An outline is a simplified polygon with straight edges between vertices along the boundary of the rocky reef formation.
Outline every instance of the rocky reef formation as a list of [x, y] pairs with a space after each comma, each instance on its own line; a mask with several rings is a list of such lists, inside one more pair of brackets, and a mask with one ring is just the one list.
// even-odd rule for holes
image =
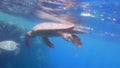
[[0, 41], [8, 40], [19, 41], [20, 41], [20, 39], [24, 32], [24, 27], [20, 25], [16, 24], [3, 21], [0, 21]]
[[8, 40], [4, 40], [6, 41], [1, 41], [0, 44], [0, 49], [8, 51], [14, 51], [18, 49], [18, 47], [19, 43], [17, 43], [14, 41]]

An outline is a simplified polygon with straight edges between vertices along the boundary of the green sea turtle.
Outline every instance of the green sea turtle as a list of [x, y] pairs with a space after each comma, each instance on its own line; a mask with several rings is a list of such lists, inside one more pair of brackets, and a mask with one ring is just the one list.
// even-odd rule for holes
[[28, 48], [29, 46], [30, 48], [29, 40], [30, 42], [30, 38], [37, 36], [41, 36], [43, 40], [49, 47], [54, 48], [54, 46], [50, 41], [48, 38], [49, 37], [55, 37], [59, 36], [63, 37], [66, 41], [71, 42], [76, 45], [76, 46], [81, 47], [82, 44], [79, 37], [76, 35], [74, 34], [82, 34], [86, 33], [86, 31], [79, 29], [78, 30], [74, 24], [69, 24], [57, 23], [51, 22], [53, 23], [47, 22], [45, 22], [43, 23], [38, 24], [34, 27], [33, 28], [31, 31], [27, 32], [26, 36], [25, 37], [25, 42]]

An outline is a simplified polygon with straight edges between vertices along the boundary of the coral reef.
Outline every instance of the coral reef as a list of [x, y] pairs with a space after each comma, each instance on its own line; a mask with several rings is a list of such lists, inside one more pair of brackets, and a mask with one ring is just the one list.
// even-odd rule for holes
[[0, 41], [8, 40], [19, 41], [20, 41], [20, 39], [24, 32], [24, 27], [20, 25], [16, 24], [3, 21], [0, 21]]

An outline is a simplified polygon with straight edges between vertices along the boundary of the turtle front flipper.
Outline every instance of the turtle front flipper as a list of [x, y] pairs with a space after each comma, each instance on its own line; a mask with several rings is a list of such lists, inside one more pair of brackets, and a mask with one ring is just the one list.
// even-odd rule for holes
[[73, 33], [84, 34], [88, 33], [87, 32], [83, 30], [75, 28], [73, 29]]
[[81, 47], [82, 44], [79, 37], [75, 35], [72, 35], [73, 38], [72, 43], [79, 47]]
[[54, 45], [49, 41], [48, 37], [42, 37], [43, 40], [49, 47], [54, 48]]

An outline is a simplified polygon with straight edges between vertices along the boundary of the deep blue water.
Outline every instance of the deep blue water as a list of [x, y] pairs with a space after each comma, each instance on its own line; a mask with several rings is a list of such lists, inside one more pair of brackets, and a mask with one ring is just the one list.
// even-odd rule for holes
[[[4, 59], [0, 60], [5, 62], [4, 63], [0, 62], [1, 64], [0, 68], [120, 68], [120, 43], [119, 45], [120, 37], [120, 14], [120, 9], [119, 0], [109, 0], [107, 1], [103, 0], [97, 1], [99, 0], [86, 0], [77, 2], [85, 2], [81, 5], [83, 6], [87, 5], [85, 9], [80, 8], [69, 10], [73, 13], [78, 13], [76, 14], [78, 18], [83, 19], [83, 24], [84, 24], [93, 30], [87, 30], [88, 32], [88, 34], [81, 35], [77, 35], [81, 38], [83, 44], [82, 47], [83, 48], [78, 48], [72, 44], [65, 41], [60, 37], [54, 38], [50, 38], [50, 40], [54, 43], [55, 47], [56, 48], [49, 48], [39, 37], [35, 37], [37, 38], [31, 40], [32, 46], [31, 44], [31, 48], [27, 48], [25, 45], [24, 40], [22, 37], [22, 41], [20, 47], [20, 53], [19, 53], [16, 55], [6, 55], [5, 54]], [[11, 14], [4, 12], [1, 11], [0, 14], [0, 20], [4, 21], [13, 22], [19, 25], [21, 25], [25, 27], [25, 32], [24, 31], [23, 36], [24, 38], [25, 33], [30, 30], [33, 26], [37, 24], [38, 21], [34, 21], [28, 18], [14, 15], [15, 14]], [[89, 15], [84, 15], [84, 14], [88, 14]]]

